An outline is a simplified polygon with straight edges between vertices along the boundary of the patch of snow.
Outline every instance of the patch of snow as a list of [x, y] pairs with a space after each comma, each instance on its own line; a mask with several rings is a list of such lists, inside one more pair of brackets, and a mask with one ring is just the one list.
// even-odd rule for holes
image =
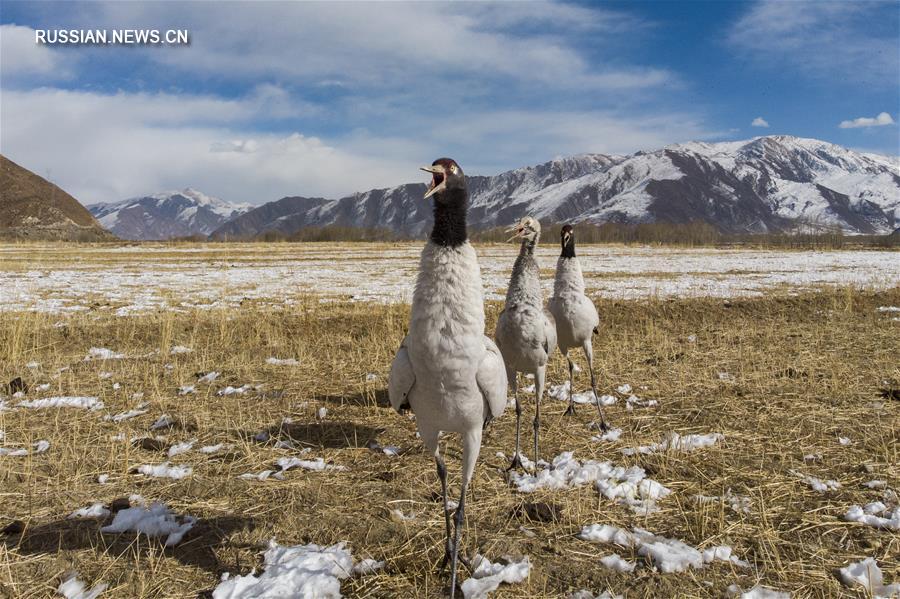
[[900, 312], [900, 307], [896, 306], [880, 306], [876, 309], [880, 312]]
[[59, 396], [20, 402], [17, 406], [21, 407], [35, 409], [58, 408], [73, 408], [95, 410], [103, 408], [104, 404], [96, 397], [66, 396]]
[[378, 375], [374, 373], [367, 373], [365, 377], [366, 382], [370, 382], [374, 381], [378, 379]]
[[273, 365], [294, 366], [299, 365], [299, 361], [293, 358], [280, 359], [275, 357], [269, 357], [266, 361], [267, 364]]
[[249, 384], [246, 384], [240, 387], [227, 386], [217, 392], [217, 396], [227, 396], [235, 394], [244, 394], [253, 387]]
[[354, 559], [343, 542], [327, 547], [313, 544], [289, 546], [280, 546], [273, 539], [264, 555], [263, 571], [258, 575], [254, 572], [244, 576], [231, 576], [226, 573], [213, 591], [212, 599], [264, 599], [282, 597], [333, 599], [341, 597], [340, 581], [354, 574], [363, 575], [376, 571], [384, 563], [369, 559], [363, 560], [354, 566]]
[[629, 384], [625, 383], [617, 387], [615, 390], [621, 394], [626, 395], [631, 394], [632, 390], [632, 386]]
[[190, 353], [194, 350], [185, 346], [178, 345], [172, 347], [170, 351], [170, 355], [176, 355]]
[[40, 368], [40, 363], [35, 361], [31, 361], [25, 364], [26, 368], [31, 369], [36, 369]]
[[95, 503], [88, 507], [78, 509], [71, 513], [67, 518], [72, 519], [99, 518], [105, 518], [112, 512], [101, 503]]
[[109, 479], [109, 475], [107, 474], [102, 474], [98, 476], [97, 481], [100, 484], [105, 484], [107, 483]]
[[169, 458], [188, 452], [194, 447], [195, 440], [190, 440], [192, 441], [188, 441], [172, 445], [168, 450], [167, 454]]
[[511, 584], [521, 583], [529, 577], [531, 566], [528, 556], [525, 556], [519, 560], [508, 559], [506, 564], [494, 563], [477, 553], [472, 563], [474, 569], [471, 577], [462, 583], [461, 588], [466, 599], [483, 599], [498, 588], [502, 583]]
[[887, 488], [887, 482], [883, 480], [871, 480], [862, 484], [868, 488], [877, 489], [883, 489]]
[[415, 520], [417, 516], [414, 514], [405, 514], [402, 510], [398, 509], [392, 509], [389, 511], [389, 515], [392, 521], [400, 523]]
[[577, 538], [591, 542], [612, 543], [629, 548], [635, 548], [638, 554], [651, 560], [661, 572], [666, 573], [685, 571], [690, 568], [700, 569], [712, 561], [725, 561], [740, 567], [749, 567], [749, 563], [736, 557], [729, 546], [717, 546], [701, 551], [679, 540], [662, 537], [641, 528], [636, 528], [631, 531], [610, 525], [593, 524], [582, 528]]
[[179, 387], [178, 392], [179, 395], [185, 395], [195, 393], [195, 385], [187, 385]]
[[868, 504], [865, 506], [854, 505], [849, 508], [844, 517], [845, 520], [860, 523], [877, 528], [897, 531], [900, 530], [900, 506], [888, 506], [879, 500]]
[[725, 496], [716, 496], [696, 495], [695, 497], [699, 503], [705, 504], [723, 502], [729, 505], [732, 510], [737, 513], [750, 514], [752, 502], [751, 498], [747, 496], [737, 495], [732, 493], [731, 489], [727, 489]]
[[125, 354], [114, 352], [112, 349], [92, 347], [83, 361], [99, 360], [120, 359], [126, 358]]
[[[112, 523], [101, 528], [101, 532], [108, 533], [119, 533], [131, 531], [153, 537], [166, 537], [165, 546], [173, 546], [180, 542], [185, 534], [192, 528], [197, 521], [195, 517], [187, 516], [179, 517], [171, 511], [165, 504], [155, 502], [146, 507], [141, 506], [128, 508], [117, 512]], [[133, 499], [129, 498], [132, 503], [141, 503], [143, 499], [138, 496]], [[141, 502], [134, 501], [139, 498]]]
[[78, 579], [77, 574], [73, 574], [62, 582], [57, 589], [57, 593], [68, 599], [95, 599], [101, 595], [108, 587], [108, 583], [100, 583], [87, 590], [85, 583]]
[[881, 598], [896, 597], [900, 592], [900, 583], [885, 585], [882, 571], [873, 558], [869, 557], [859, 562], [852, 563], [843, 568], [839, 569], [839, 577], [844, 584], [849, 587], [862, 587], [876, 599]]
[[785, 592], [761, 585], [756, 585], [747, 591], [743, 591], [738, 585], [732, 584], [727, 589], [728, 597], [736, 599], [790, 599], [791, 595], [789, 592]]
[[148, 409], [143, 409], [143, 406], [139, 406], [138, 408], [126, 411], [120, 412], [114, 415], [107, 415], [104, 419], [109, 421], [120, 422], [148, 413]]
[[635, 569], [636, 565], [635, 563], [624, 559], [617, 554], [613, 553], [600, 559], [600, 561], [606, 568], [620, 572], [631, 572]]
[[198, 378], [198, 383], [210, 383], [214, 381], [219, 377], [220, 373], [216, 371], [212, 371]]
[[326, 407], [319, 407], [316, 413], [316, 416], [318, 420], [324, 420], [326, 417], [328, 412]]
[[167, 414], [163, 414], [150, 426], [149, 430], [157, 430], [171, 427], [175, 424], [175, 420], [171, 416]]
[[621, 436], [622, 432], [623, 432], [621, 428], [611, 428], [605, 432], [600, 435], [596, 435], [591, 437], [591, 441], [608, 441], [613, 442], [618, 441]]
[[541, 488], [554, 489], [565, 489], [577, 487], [592, 482], [596, 489], [605, 497], [616, 502], [630, 506], [637, 513], [648, 513], [656, 510], [656, 501], [671, 494], [670, 490], [654, 480], [647, 478], [644, 470], [637, 466], [626, 468], [614, 465], [610, 462], [586, 461], [582, 463], [573, 458], [573, 452], [564, 452], [554, 458], [551, 467], [539, 470], [536, 475], [510, 473], [510, 480], [517, 488], [518, 492], [529, 493]]
[[35, 387], [37, 388], [35, 388], [37, 392], [43, 392], [49, 390], [51, 385], [48, 383], [43, 383], [45, 384], [40, 384]]
[[203, 446], [198, 451], [205, 454], [212, 454], [216, 453], [225, 449], [228, 449], [232, 446], [230, 444], [221, 443], [214, 445]]
[[847, 437], [839, 436], [838, 441], [840, 445], [846, 446], [851, 444], [851, 439]]
[[353, 568], [353, 574], [357, 576], [363, 576], [372, 574], [384, 568], [385, 562], [370, 558], [366, 558], [359, 561]]
[[840, 483], [834, 480], [824, 480], [792, 470], [789, 473], [801, 479], [814, 490], [822, 493], [839, 489], [842, 485]]
[[158, 465], [151, 465], [147, 464], [139, 466], [136, 470], [138, 473], [155, 478], [161, 478], [182, 479], [192, 475], [193, 469], [189, 466], [170, 465], [168, 461]]
[[663, 452], [668, 450], [688, 452], [696, 449], [709, 447], [725, 437], [721, 433], [697, 434], [689, 434], [683, 436], [676, 432], [672, 432], [667, 438], [660, 442], [634, 448], [624, 448], [621, 450], [624, 455], [629, 456], [637, 454], [648, 454], [658, 452]]

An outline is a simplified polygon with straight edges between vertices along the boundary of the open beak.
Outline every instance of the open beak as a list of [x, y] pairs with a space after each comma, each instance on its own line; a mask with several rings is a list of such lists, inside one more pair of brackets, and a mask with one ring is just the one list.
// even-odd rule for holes
[[439, 164], [437, 165], [420, 167], [420, 170], [427, 172], [432, 173], [432, 180], [428, 190], [423, 199], [426, 199], [437, 193], [446, 189], [446, 183], [445, 168]]
[[517, 223], [507, 228], [505, 232], [509, 233], [513, 232], [514, 233], [507, 241], [507, 243], [517, 238], [521, 237], [524, 232], [524, 228]]

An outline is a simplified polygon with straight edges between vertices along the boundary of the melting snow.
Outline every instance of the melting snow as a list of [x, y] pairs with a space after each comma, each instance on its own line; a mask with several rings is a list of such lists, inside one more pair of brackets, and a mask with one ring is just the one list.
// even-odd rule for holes
[[57, 592], [62, 595], [67, 599], [95, 599], [101, 595], [108, 587], [108, 583], [99, 583], [87, 591], [85, 583], [78, 579], [77, 574], [73, 574], [62, 582], [57, 589]]
[[100, 409], [105, 405], [96, 397], [60, 396], [19, 402], [18, 406], [21, 407], [37, 409], [52, 408], [74, 408], [95, 410]]
[[858, 522], [873, 527], [897, 531], [900, 530], [900, 505], [891, 507], [886, 505], [882, 501], [878, 501], [867, 504], [864, 508], [856, 504], [850, 507], [844, 517], [846, 521]]
[[101, 503], [95, 503], [88, 507], [77, 509], [68, 516], [69, 519], [102, 518], [107, 517], [112, 512]]
[[784, 592], [764, 586], [758, 585], [753, 587], [747, 591], [743, 591], [737, 584], [732, 584], [727, 589], [728, 597], [739, 599], [790, 599], [791, 596], [789, 592]]
[[825, 492], [839, 489], [842, 485], [840, 483], [834, 480], [824, 480], [792, 470], [791, 469], [790, 473], [800, 478], [814, 490], [820, 492]]
[[220, 373], [215, 371], [212, 371], [202, 376], [198, 379], [198, 383], [210, 383], [216, 380]]
[[97, 360], [122, 359], [126, 357], [125, 354], [115, 352], [106, 348], [102, 348], [92, 347], [83, 361]]
[[296, 359], [292, 358], [281, 359], [274, 357], [269, 357], [266, 361], [267, 364], [273, 365], [294, 366], [299, 365], [299, 363]]
[[557, 489], [567, 489], [590, 483], [604, 496], [619, 503], [629, 505], [635, 512], [648, 513], [656, 509], [656, 501], [669, 495], [671, 491], [656, 481], [646, 477], [645, 471], [637, 466], [626, 468], [614, 465], [610, 462], [586, 461], [582, 463], [573, 458], [573, 452], [564, 452], [553, 459], [552, 467], [539, 470], [536, 475], [522, 474], [510, 472], [510, 479], [519, 492], [530, 493], [540, 488]]
[[103, 419], [115, 422], [121, 422], [147, 413], [148, 409], [144, 409], [144, 404], [134, 409], [127, 411], [121, 412], [111, 416], [108, 415]]
[[168, 461], [158, 465], [141, 465], [136, 470], [138, 473], [157, 478], [163, 478], [182, 479], [191, 475], [193, 470], [190, 466], [185, 466], [171, 465]]
[[591, 437], [591, 441], [608, 441], [613, 442], [618, 441], [621, 436], [622, 432], [623, 432], [621, 428], [613, 428], [608, 430], [600, 435], [596, 435]]
[[[180, 542], [185, 534], [192, 528], [197, 521], [195, 517], [187, 516], [179, 517], [169, 510], [167, 506], [158, 502], [154, 502], [148, 507], [141, 506], [128, 508], [117, 512], [112, 523], [101, 528], [101, 532], [108, 533], [118, 533], [132, 531], [154, 537], [166, 536], [165, 546], [173, 546]], [[132, 503], [138, 502], [132, 499]]]
[[508, 564], [493, 563], [478, 553], [472, 562], [474, 569], [471, 577], [462, 583], [461, 588], [466, 599], [482, 599], [487, 597], [489, 593], [494, 591], [503, 583], [511, 584], [520, 583], [528, 578], [531, 568], [530, 559], [526, 556], [518, 560], [508, 560]]
[[227, 386], [223, 389], [219, 390], [217, 393], [218, 396], [226, 396], [236, 394], [244, 394], [253, 387], [249, 384], [246, 384], [240, 387]]
[[193, 393], [195, 393], [195, 385], [187, 385], [179, 387], [178, 392], [179, 395], [185, 395]]
[[211, 454], [216, 453], [224, 449], [227, 449], [231, 447], [231, 445], [221, 443], [214, 445], [203, 446], [199, 450], [200, 452], [206, 454]]
[[695, 495], [698, 502], [703, 504], [710, 503], [717, 503], [722, 501], [729, 505], [734, 512], [747, 514], [751, 513], [751, 509], [752, 501], [750, 497], [733, 494], [729, 488], [724, 496], [717, 496]]
[[646, 454], [668, 450], [689, 452], [696, 449], [711, 446], [725, 437], [719, 433], [711, 433], [703, 435], [699, 434], [689, 434], [683, 436], [673, 431], [667, 438], [660, 442], [634, 448], [624, 448], [621, 450], [624, 455], [629, 456], [637, 454]]
[[190, 441], [175, 444], [170, 447], [167, 454], [170, 458], [190, 451], [194, 447], [195, 439]]
[[167, 414], [163, 414], [151, 425], [149, 430], [157, 430], [171, 427], [175, 424], [175, 420], [171, 416]]
[[264, 555], [264, 570], [258, 575], [253, 572], [244, 576], [231, 576], [226, 573], [213, 591], [213, 599], [261, 599], [287, 597], [329, 599], [341, 598], [340, 581], [354, 574], [366, 574], [378, 569], [380, 563], [369, 559], [363, 560], [354, 566], [352, 555], [345, 547], [344, 542], [327, 547], [313, 544], [289, 546], [280, 546], [273, 539]]
[[583, 528], [578, 537], [589, 542], [612, 543], [625, 547], [636, 548], [638, 555], [647, 557], [664, 573], [678, 572], [693, 568], [698, 569], [713, 561], [725, 561], [740, 567], [749, 567], [749, 563], [736, 557], [729, 546], [717, 546], [700, 551], [681, 541], [658, 536], [644, 529], [636, 528], [632, 531], [609, 525], [592, 524]]
[[172, 347], [170, 351], [170, 355], [184, 354], [193, 352], [193, 349], [185, 346], [178, 345]]
[[312, 471], [323, 471], [327, 470], [342, 471], [348, 470], [345, 466], [329, 464], [325, 462], [323, 458], [317, 458], [313, 460], [304, 460], [294, 457], [283, 457], [276, 460], [277, 471], [271, 470], [264, 470], [258, 473], [246, 473], [239, 476], [239, 478], [247, 480], [257, 480], [262, 481], [271, 477], [280, 480], [284, 478], [284, 473], [293, 468], [299, 468]]
[[617, 554], [610, 554], [600, 559], [600, 561], [606, 568], [621, 572], [631, 572], [636, 568], [636, 563], [626, 560]]
[[885, 585], [882, 571], [873, 558], [869, 557], [859, 562], [852, 563], [846, 567], [839, 569], [839, 575], [842, 582], [847, 586], [852, 587], [861, 586], [877, 599], [895, 596], [900, 593], [900, 583]]

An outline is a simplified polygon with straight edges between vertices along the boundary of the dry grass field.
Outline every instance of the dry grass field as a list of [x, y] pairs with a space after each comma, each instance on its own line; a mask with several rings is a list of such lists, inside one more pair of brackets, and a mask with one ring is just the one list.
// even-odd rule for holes
[[[223, 575], [261, 571], [261, 555], [271, 538], [283, 545], [345, 543], [355, 558], [385, 560], [382, 571], [344, 579], [340, 591], [350, 597], [440, 597], [448, 582], [437, 574], [444, 531], [434, 466], [415, 436], [415, 421], [390, 409], [386, 395], [388, 367], [407, 325], [407, 304], [332, 300], [325, 302], [310, 288], [296, 291], [293, 302], [276, 310], [266, 296], [200, 309], [155, 309], [123, 317], [102, 303], [72, 312], [0, 310], [0, 384], [20, 376], [30, 389], [18, 398], [0, 387], [0, 448], [28, 450], [28, 455], [0, 454], [0, 529], [14, 523], [0, 538], [0, 597], [52, 597], [65, 573], [75, 570], [87, 584], [109, 583], [104, 597], [208, 597]], [[900, 347], [900, 312], [878, 309], [900, 305], [900, 287], [876, 290], [840, 286], [798, 292], [787, 287], [760, 297], [597, 299], [602, 328], [594, 343], [601, 392], [618, 398], [606, 415], [623, 432], [617, 441], [595, 441], [593, 407], [583, 404], [573, 419], [562, 415], [567, 403], [547, 397], [543, 406], [542, 457], [572, 451], [575, 458], [638, 466], [671, 491], [651, 514], [641, 514], [602, 495], [591, 485], [521, 494], [506, 478], [498, 452], [511, 453], [515, 422], [513, 409], [489, 426], [469, 499], [463, 542], [467, 555], [529, 557], [533, 569], [525, 582], [501, 586], [493, 597], [562, 597], [582, 589], [634, 597], [725, 597], [728, 585], [765, 585], [803, 597], [868, 597], [867, 591], [842, 585], [835, 570], [868, 557], [876, 559], [887, 583], [900, 582], [900, 532], [845, 520], [848, 509], [880, 500], [896, 510], [896, 491], [900, 490], [900, 400]], [[702, 568], [664, 574], [633, 548], [582, 541], [577, 534], [590, 523], [642, 528], [700, 549], [728, 544], [747, 567], [716, 560]], [[164, 503], [176, 514], [194, 516], [198, 521], [173, 548], [145, 535], [100, 532], [113, 516], [71, 519], [72, 511], [134, 495]], [[660, 442], [672, 434], [722, 434], [715, 444], [689, 451], [672, 448], [626, 456], [621, 450]], [[276, 459], [324, 459], [326, 470], [294, 468], [263, 480], [239, 477], [275, 468]], [[97, 397], [103, 408], [24, 407], [21, 403], [57, 396]], [[166, 463], [193, 469], [184, 479], [158, 478], [136, 472], [140, 466]], [[599, 560], [613, 552], [638, 565], [631, 573], [607, 569]], [[448, 437], [451, 488], [457, 489], [459, 465], [456, 438]], [[566, 369], [558, 352], [549, 373], [549, 384], [563, 383]], [[525, 395], [524, 443], [528, 448], [534, 399]], [[805, 476], [838, 483], [822, 493], [812, 488]], [[492, 332], [501, 303], [488, 303], [488, 332]], [[88, 358], [91, 348], [107, 348], [119, 357]], [[586, 368], [576, 375], [577, 392], [589, 389]], [[211, 383], [197, 380], [209, 371], [220, 373]], [[885, 481], [887, 489], [864, 486], [871, 480]], [[627, 407], [631, 393], [646, 401]], [[163, 414], [170, 424], [150, 430]], [[193, 442], [182, 454], [172, 446]], [[730, 496], [746, 498], [734, 508]], [[214, 453], [199, 449], [222, 444]], [[396, 456], [380, 448], [400, 448]]]

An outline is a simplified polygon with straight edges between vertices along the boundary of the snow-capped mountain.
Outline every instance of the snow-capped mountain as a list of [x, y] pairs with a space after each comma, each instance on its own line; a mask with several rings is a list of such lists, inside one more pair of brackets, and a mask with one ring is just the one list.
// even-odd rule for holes
[[[803, 229], [839, 229], [847, 233], [889, 233], [900, 226], [900, 160], [856, 152], [823, 141], [785, 136], [766, 136], [745, 141], [714, 143], [691, 142], [626, 156], [591, 154], [558, 159], [536, 166], [520, 168], [489, 177], [469, 175], [470, 204], [469, 221], [474, 228], [486, 228], [507, 225], [526, 213], [552, 222], [707, 222], [726, 232], [764, 232]], [[408, 235], [422, 235], [431, 227], [432, 203], [422, 200], [426, 184], [419, 183], [358, 193], [338, 200], [293, 197], [266, 204], [230, 221], [212, 234], [218, 238], [254, 236], [270, 229], [290, 234], [303, 227], [333, 225], [386, 228]]]
[[135, 240], [154, 240], [197, 235], [208, 235], [232, 219], [246, 212], [252, 207], [248, 204], [232, 204], [190, 188], [180, 191], [163, 192], [148, 196], [133, 198], [117, 202], [91, 205], [87, 207], [101, 224], [121, 238]]

